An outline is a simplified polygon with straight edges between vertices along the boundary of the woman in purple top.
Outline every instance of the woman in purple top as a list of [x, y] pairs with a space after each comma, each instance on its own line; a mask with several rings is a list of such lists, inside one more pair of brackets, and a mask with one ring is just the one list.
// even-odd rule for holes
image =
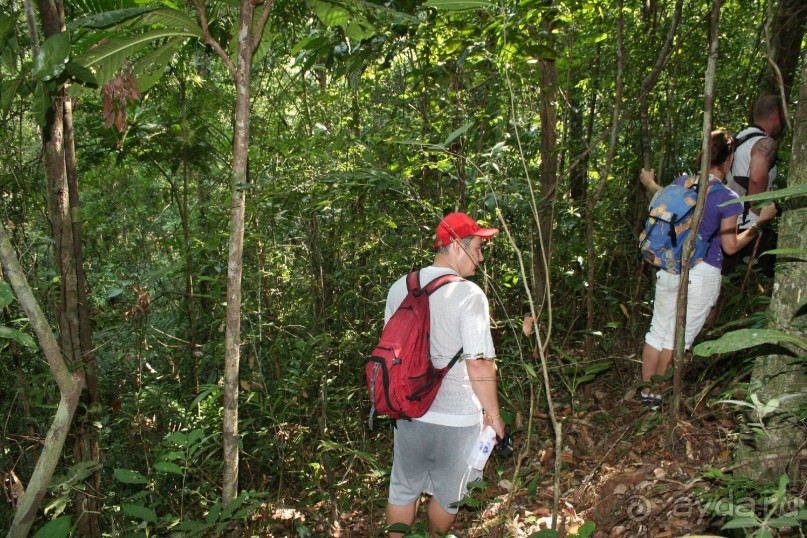
[[[762, 208], [757, 224], [738, 234], [737, 229], [738, 214], [742, 213], [743, 207], [739, 202], [719, 207], [724, 203], [739, 197], [728, 188], [709, 189], [698, 235], [710, 238], [710, 247], [704, 259], [690, 270], [687, 304], [685, 345], [688, 350], [703, 326], [709, 312], [716, 302], [719, 294], [723, 253], [733, 254], [751, 242], [761, 231], [760, 227], [776, 215], [774, 203]], [[641, 393], [641, 401], [645, 406], [656, 407], [662, 398], [652, 393], [650, 384], [652, 376], [663, 376], [670, 365], [673, 347], [679, 283], [679, 276], [660, 269], [656, 276], [654, 308], [650, 329], [646, 335], [642, 358], [642, 380], [644, 384]], [[709, 183], [722, 183], [733, 162], [734, 142], [730, 134], [722, 129], [711, 132]], [[660, 189], [654, 178], [654, 171], [641, 170], [641, 181], [652, 193]], [[681, 177], [675, 183], [682, 183], [687, 178]], [[700, 168], [700, 154], [697, 160]]]

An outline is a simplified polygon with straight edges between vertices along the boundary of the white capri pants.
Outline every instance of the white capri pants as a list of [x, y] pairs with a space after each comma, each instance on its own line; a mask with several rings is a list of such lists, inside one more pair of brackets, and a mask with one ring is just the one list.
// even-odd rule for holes
[[[696, 337], [702, 328], [711, 309], [718, 299], [721, 282], [721, 269], [702, 262], [690, 269], [688, 291], [685, 344], [686, 349], [690, 349]], [[680, 281], [680, 276], [660, 269], [657, 274], [653, 315], [649, 331], [645, 337], [645, 342], [657, 350], [673, 349], [677, 300]]]

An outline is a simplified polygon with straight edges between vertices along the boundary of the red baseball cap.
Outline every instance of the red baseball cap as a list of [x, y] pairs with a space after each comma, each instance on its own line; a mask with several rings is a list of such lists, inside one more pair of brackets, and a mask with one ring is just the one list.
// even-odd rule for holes
[[471, 236], [478, 236], [487, 239], [497, 234], [499, 230], [496, 228], [485, 228], [481, 227], [465, 213], [452, 213], [445, 216], [437, 226], [435, 247], [439, 247], [449, 245], [453, 239], [462, 239]]

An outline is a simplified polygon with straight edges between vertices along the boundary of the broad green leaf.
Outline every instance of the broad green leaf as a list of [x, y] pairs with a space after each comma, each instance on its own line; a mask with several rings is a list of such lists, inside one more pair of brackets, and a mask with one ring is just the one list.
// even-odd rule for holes
[[162, 77], [168, 65], [174, 57], [178, 48], [184, 41], [185, 37], [177, 37], [169, 40], [163, 45], [138, 60], [133, 70], [133, 74], [136, 78], [138, 89], [142, 94], [152, 88]]
[[300, 40], [293, 48], [290, 53], [290, 56], [295, 56], [304, 50], [312, 51], [317, 50], [329, 41], [324, 37], [316, 35], [313, 35]]
[[593, 521], [588, 521], [578, 528], [577, 534], [578, 538], [590, 538], [596, 529], [596, 525]]
[[72, 21], [67, 24], [68, 29], [83, 28], [103, 28], [111, 26], [151, 11], [157, 9], [153, 7], [140, 7], [138, 8], [130, 8], [104, 12], [90, 15]]
[[80, 83], [92, 86], [97, 86], [97, 80], [91, 70], [73, 61], [67, 61], [64, 72], [73, 79]]
[[697, 345], [693, 350], [693, 354], [707, 357], [717, 353], [728, 353], [764, 344], [773, 343], [781, 343], [785, 342], [793, 344], [807, 350], [807, 342], [799, 338], [784, 332], [772, 329], [740, 329], [723, 335], [719, 339], [705, 342]]
[[491, 0], [427, 0], [423, 5], [427, 7], [432, 7], [439, 10], [454, 11], [484, 9], [493, 7], [497, 4]]
[[154, 469], [161, 472], [183, 475], [183, 469], [178, 464], [171, 462], [166, 461], [162, 461], [154, 464]]
[[473, 122], [470, 122], [452, 132], [448, 137], [442, 145], [447, 146], [453, 141], [464, 133], [471, 127], [473, 126]]
[[157, 519], [156, 513], [151, 509], [139, 504], [125, 504], [121, 506], [121, 511], [128, 515], [135, 517], [147, 522], [156, 523]]
[[11, 288], [9, 284], [4, 281], [0, 281], [0, 308], [7, 306], [13, 302], [14, 296]]
[[327, 26], [343, 26], [349, 22], [351, 13], [346, 9], [341, 6], [316, 0], [308, 0], [309, 5], [323, 24]]
[[46, 91], [44, 83], [41, 81], [37, 81], [34, 90], [32, 98], [32, 111], [36, 122], [40, 127], [44, 127], [46, 123], [46, 115], [51, 106], [50, 97]]
[[349, 21], [344, 27], [345, 35], [355, 42], [358, 42], [371, 37], [376, 33], [376, 29], [365, 20], [360, 20], [356, 21]]
[[4, 48], [8, 39], [14, 32], [16, 22], [21, 12], [19, 11], [10, 16], [8, 16], [3, 13], [0, 13], [0, 49]]
[[38, 530], [33, 536], [33, 538], [67, 538], [70, 534], [72, 527], [72, 516], [68, 515], [65, 515], [52, 520], [47, 523]]
[[169, 28], [186, 31], [190, 35], [204, 40], [204, 33], [202, 29], [195, 20], [189, 17], [182, 12], [177, 10], [166, 8], [162, 8], [150, 12], [143, 16], [142, 20], [143, 24], [150, 25], [163, 25]]
[[737, 529], [744, 528], [759, 527], [760, 525], [756, 518], [752, 517], [740, 517], [732, 519], [722, 526], [721, 529]]
[[173, 29], [157, 29], [126, 38], [114, 39], [99, 45], [74, 58], [76, 62], [86, 67], [95, 69], [99, 84], [104, 84], [113, 77], [127, 59], [141, 51], [148, 46], [164, 39], [181, 36], [186, 37], [194, 35], [188, 31]]
[[764, 255], [771, 255], [794, 256], [802, 256], [807, 255], [807, 250], [803, 249], [785, 248], [779, 249], [773, 249], [759, 254], [760, 257]]
[[144, 484], [148, 483], [148, 479], [137, 471], [127, 469], [119, 468], [115, 468], [114, 471], [114, 475], [118, 481], [123, 483], [134, 484]]
[[793, 187], [787, 187], [787, 188], [750, 195], [743, 196], [738, 199], [732, 200], [719, 205], [722, 207], [731, 204], [731, 203], [751, 201], [769, 201], [782, 199], [793, 196], [800, 196], [807, 195], [807, 183]]
[[790, 517], [785, 516], [772, 519], [768, 521], [768, 526], [775, 528], [781, 528], [800, 527], [801, 523], [799, 519], [795, 517]]
[[68, 31], [64, 31], [57, 34], [52, 35], [44, 41], [34, 62], [34, 70], [31, 76], [38, 80], [47, 81], [59, 75], [64, 71], [70, 52], [70, 35]]
[[175, 432], [165, 437], [165, 440], [178, 445], [183, 446], [188, 444], [188, 439], [186, 434], [182, 432]]

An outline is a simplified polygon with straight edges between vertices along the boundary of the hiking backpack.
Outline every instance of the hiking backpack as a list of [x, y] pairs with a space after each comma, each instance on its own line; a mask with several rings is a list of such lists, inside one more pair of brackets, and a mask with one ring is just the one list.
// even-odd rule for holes
[[[698, 193], [697, 176], [691, 176], [684, 181], [682, 185], [672, 184], [658, 191], [651, 200], [649, 214], [639, 240], [639, 247], [644, 259], [655, 266], [674, 274], [679, 274], [681, 270], [682, 255], [684, 243], [691, 230]], [[709, 248], [711, 238], [705, 239], [699, 234], [697, 235], [691, 260], [691, 267], [703, 260]], [[710, 183], [710, 189], [724, 188], [723, 183]]]
[[445, 368], [435, 368], [430, 357], [429, 335], [430, 331], [430, 317], [429, 296], [444, 285], [465, 280], [455, 274], [449, 274], [438, 277], [423, 287], [420, 286], [420, 271], [414, 271], [406, 277], [407, 294], [401, 304], [385, 325], [378, 343], [366, 363], [365, 373], [370, 395], [371, 406], [369, 426], [372, 431], [374, 415], [390, 415], [394, 418], [409, 420], [423, 416], [431, 405], [446, 374], [461, 356], [461, 349]]

